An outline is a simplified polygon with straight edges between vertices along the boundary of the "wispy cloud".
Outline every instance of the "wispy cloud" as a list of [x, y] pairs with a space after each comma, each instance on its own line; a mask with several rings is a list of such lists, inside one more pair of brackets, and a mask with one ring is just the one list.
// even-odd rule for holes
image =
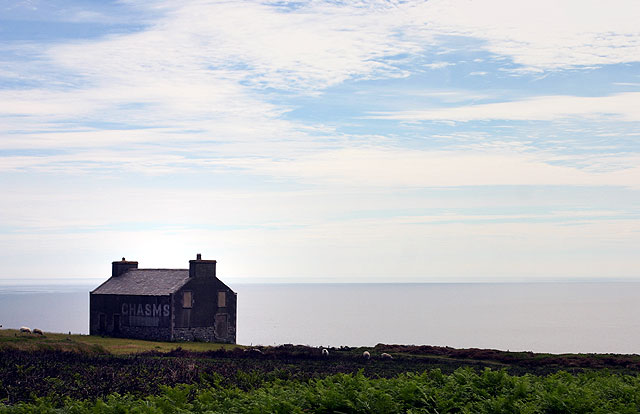
[[543, 96], [514, 101], [440, 108], [423, 110], [376, 114], [371, 115], [370, 118], [377, 119], [388, 119], [414, 121], [429, 120], [473, 121], [480, 120], [537, 120], [548, 121], [566, 118], [578, 117], [593, 118], [616, 118], [623, 121], [640, 121], [640, 106], [636, 104], [640, 101], [640, 93], [634, 92], [628, 92], [609, 96], [597, 97], [563, 96]]
[[640, 30], [636, 22], [640, 13], [640, 5], [632, 0], [619, 0], [605, 4], [595, 1], [568, 0], [560, 2], [549, 0], [525, 3], [501, 0], [491, 0], [464, 2], [437, 0], [415, 6], [421, 11], [415, 14], [432, 23], [432, 29], [448, 34], [457, 34], [485, 40], [484, 48], [497, 55], [510, 57], [525, 70], [540, 71], [585, 66], [604, 65], [638, 61], [640, 54]]
[[397, 150], [386, 148], [372, 148], [370, 149], [352, 149], [323, 152], [289, 161], [280, 161], [265, 163], [255, 162], [251, 168], [268, 170], [269, 174], [282, 175], [290, 177], [303, 177], [314, 182], [326, 182], [350, 186], [407, 187], [425, 187], [479, 185], [483, 186], [502, 185], [607, 185], [640, 188], [640, 168], [636, 157], [635, 167], [618, 169], [614, 171], [590, 171], [567, 166], [549, 165], [549, 157], [513, 152], [473, 152], [419, 151]]
[[126, 83], [144, 81], [137, 74], [152, 81], [175, 79], [179, 75], [184, 81], [226, 78], [243, 82], [255, 88], [276, 88], [282, 90], [318, 90], [354, 77], [400, 76], [404, 73], [383, 58], [421, 50], [421, 46], [396, 34], [397, 23], [384, 17], [395, 9], [382, 5], [365, 8], [315, 3], [292, 10], [259, 2], [229, 3], [192, 2], [183, 4], [165, 3], [163, 17], [143, 32], [112, 37], [102, 41], [55, 47], [48, 52], [54, 63], [87, 75], [103, 76], [108, 73], [112, 80]]

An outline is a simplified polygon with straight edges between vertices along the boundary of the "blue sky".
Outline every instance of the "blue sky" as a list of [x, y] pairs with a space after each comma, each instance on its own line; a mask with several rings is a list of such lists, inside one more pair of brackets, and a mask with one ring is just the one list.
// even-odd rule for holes
[[433, 0], [429, 1], [152, 1], [30, 1], [0, 1], [0, 264], [0, 279], [108, 276], [111, 261], [125, 256], [145, 267], [184, 267], [197, 252], [219, 261], [220, 274], [236, 280], [324, 280], [361, 281], [623, 279], [640, 277], [640, 25], [640, 3], [632, 0], [580, 1]]

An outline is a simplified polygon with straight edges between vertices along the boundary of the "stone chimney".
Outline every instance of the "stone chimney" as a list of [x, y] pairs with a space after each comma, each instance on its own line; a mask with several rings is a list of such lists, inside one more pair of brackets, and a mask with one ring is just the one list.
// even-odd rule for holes
[[200, 252], [199, 254], [198, 252], [196, 260], [189, 260], [189, 277], [216, 277], [216, 260], [202, 260]]
[[117, 277], [125, 273], [130, 269], [138, 269], [138, 261], [128, 261], [123, 257], [121, 261], [116, 261], [112, 262], [112, 277]]

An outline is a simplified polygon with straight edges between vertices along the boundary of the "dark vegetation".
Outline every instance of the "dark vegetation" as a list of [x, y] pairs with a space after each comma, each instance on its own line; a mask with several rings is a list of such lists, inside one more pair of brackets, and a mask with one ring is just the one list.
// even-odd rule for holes
[[[239, 346], [201, 343], [163, 343], [81, 335], [47, 334], [38, 336], [23, 335], [16, 331], [0, 330], [0, 413], [233, 413], [592, 413], [640, 413], [640, 357], [636, 355], [560, 355], [426, 346], [378, 345], [372, 348], [329, 348], [329, 356], [323, 356], [320, 348], [289, 345], [253, 348]], [[364, 350], [370, 351], [371, 359], [366, 361], [362, 356]], [[392, 360], [382, 359], [382, 352], [394, 355]]]
[[[318, 384], [322, 378], [335, 378], [327, 381], [352, 381], [356, 377], [331, 377], [337, 374], [357, 374], [358, 381], [372, 380], [371, 384], [388, 384], [377, 380], [395, 378], [406, 373], [442, 373], [457, 378], [459, 368], [471, 369], [463, 374], [468, 376], [475, 372], [486, 376], [485, 367], [500, 373], [500, 381], [512, 382], [517, 380], [508, 375], [547, 375], [562, 371], [577, 373], [598, 370], [616, 374], [615, 378], [625, 378], [637, 385], [637, 374], [640, 370], [640, 357], [633, 355], [557, 355], [475, 349], [456, 349], [444, 347], [389, 345], [380, 344], [373, 348], [330, 348], [328, 357], [323, 357], [319, 348], [288, 345], [251, 349], [238, 347], [200, 352], [186, 350], [179, 347], [169, 352], [150, 351], [127, 355], [114, 355], [98, 345], [70, 352], [57, 349], [42, 349], [31, 351], [10, 347], [0, 348], [0, 403], [13, 405], [22, 402], [41, 402], [44, 397], [48, 404], [61, 405], [70, 398], [76, 400], [95, 400], [115, 393], [133, 398], [145, 398], [151, 395], [164, 395], [168, 388], [191, 383], [188, 393], [192, 399], [203, 390], [214, 388], [250, 393], [279, 384]], [[362, 353], [365, 349], [371, 352], [371, 360], [363, 360]], [[392, 354], [394, 360], [385, 360], [379, 357], [384, 352]]]
[[0, 413], [137, 413], [387, 413], [625, 413], [640, 412], [640, 377], [606, 373], [601, 371], [574, 375], [562, 372], [546, 376], [512, 376], [503, 371], [485, 370], [478, 372], [470, 368], [460, 368], [448, 376], [437, 370], [417, 374], [411, 373], [401, 374], [392, 378], [368, 378], [361, 372], [354, 374], [337, 374], [307, 381], [293, 381], [273, 380], [244, 388], [222, 385], [215, 381], [208, 385], [198, 384], [163, 387], [158, 394], [146, 397], [112, 394], [104, 399], [81, 401], [66, 398], [60, 405], [48, 399], [37, 399], [31, 403], [21, 403], [11, 406], [0, 406]]

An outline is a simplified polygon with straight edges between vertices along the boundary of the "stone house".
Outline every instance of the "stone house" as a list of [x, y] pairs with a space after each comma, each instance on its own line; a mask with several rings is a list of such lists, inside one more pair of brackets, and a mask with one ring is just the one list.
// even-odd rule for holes
[[90, 316], [89, 329], [90, 335], [101, 335], [164, 341], [201, 341], [227, 343], [236, 343], [236, 324], [237, 294], [216, 277], [216, 260], [202, 260], [199, 253], [197, 259], [189, 261], [189, 269], [138, 269], [138, 262], [123, 259], [112, 263], [112, 274], [109, 279], [90, 293]]

